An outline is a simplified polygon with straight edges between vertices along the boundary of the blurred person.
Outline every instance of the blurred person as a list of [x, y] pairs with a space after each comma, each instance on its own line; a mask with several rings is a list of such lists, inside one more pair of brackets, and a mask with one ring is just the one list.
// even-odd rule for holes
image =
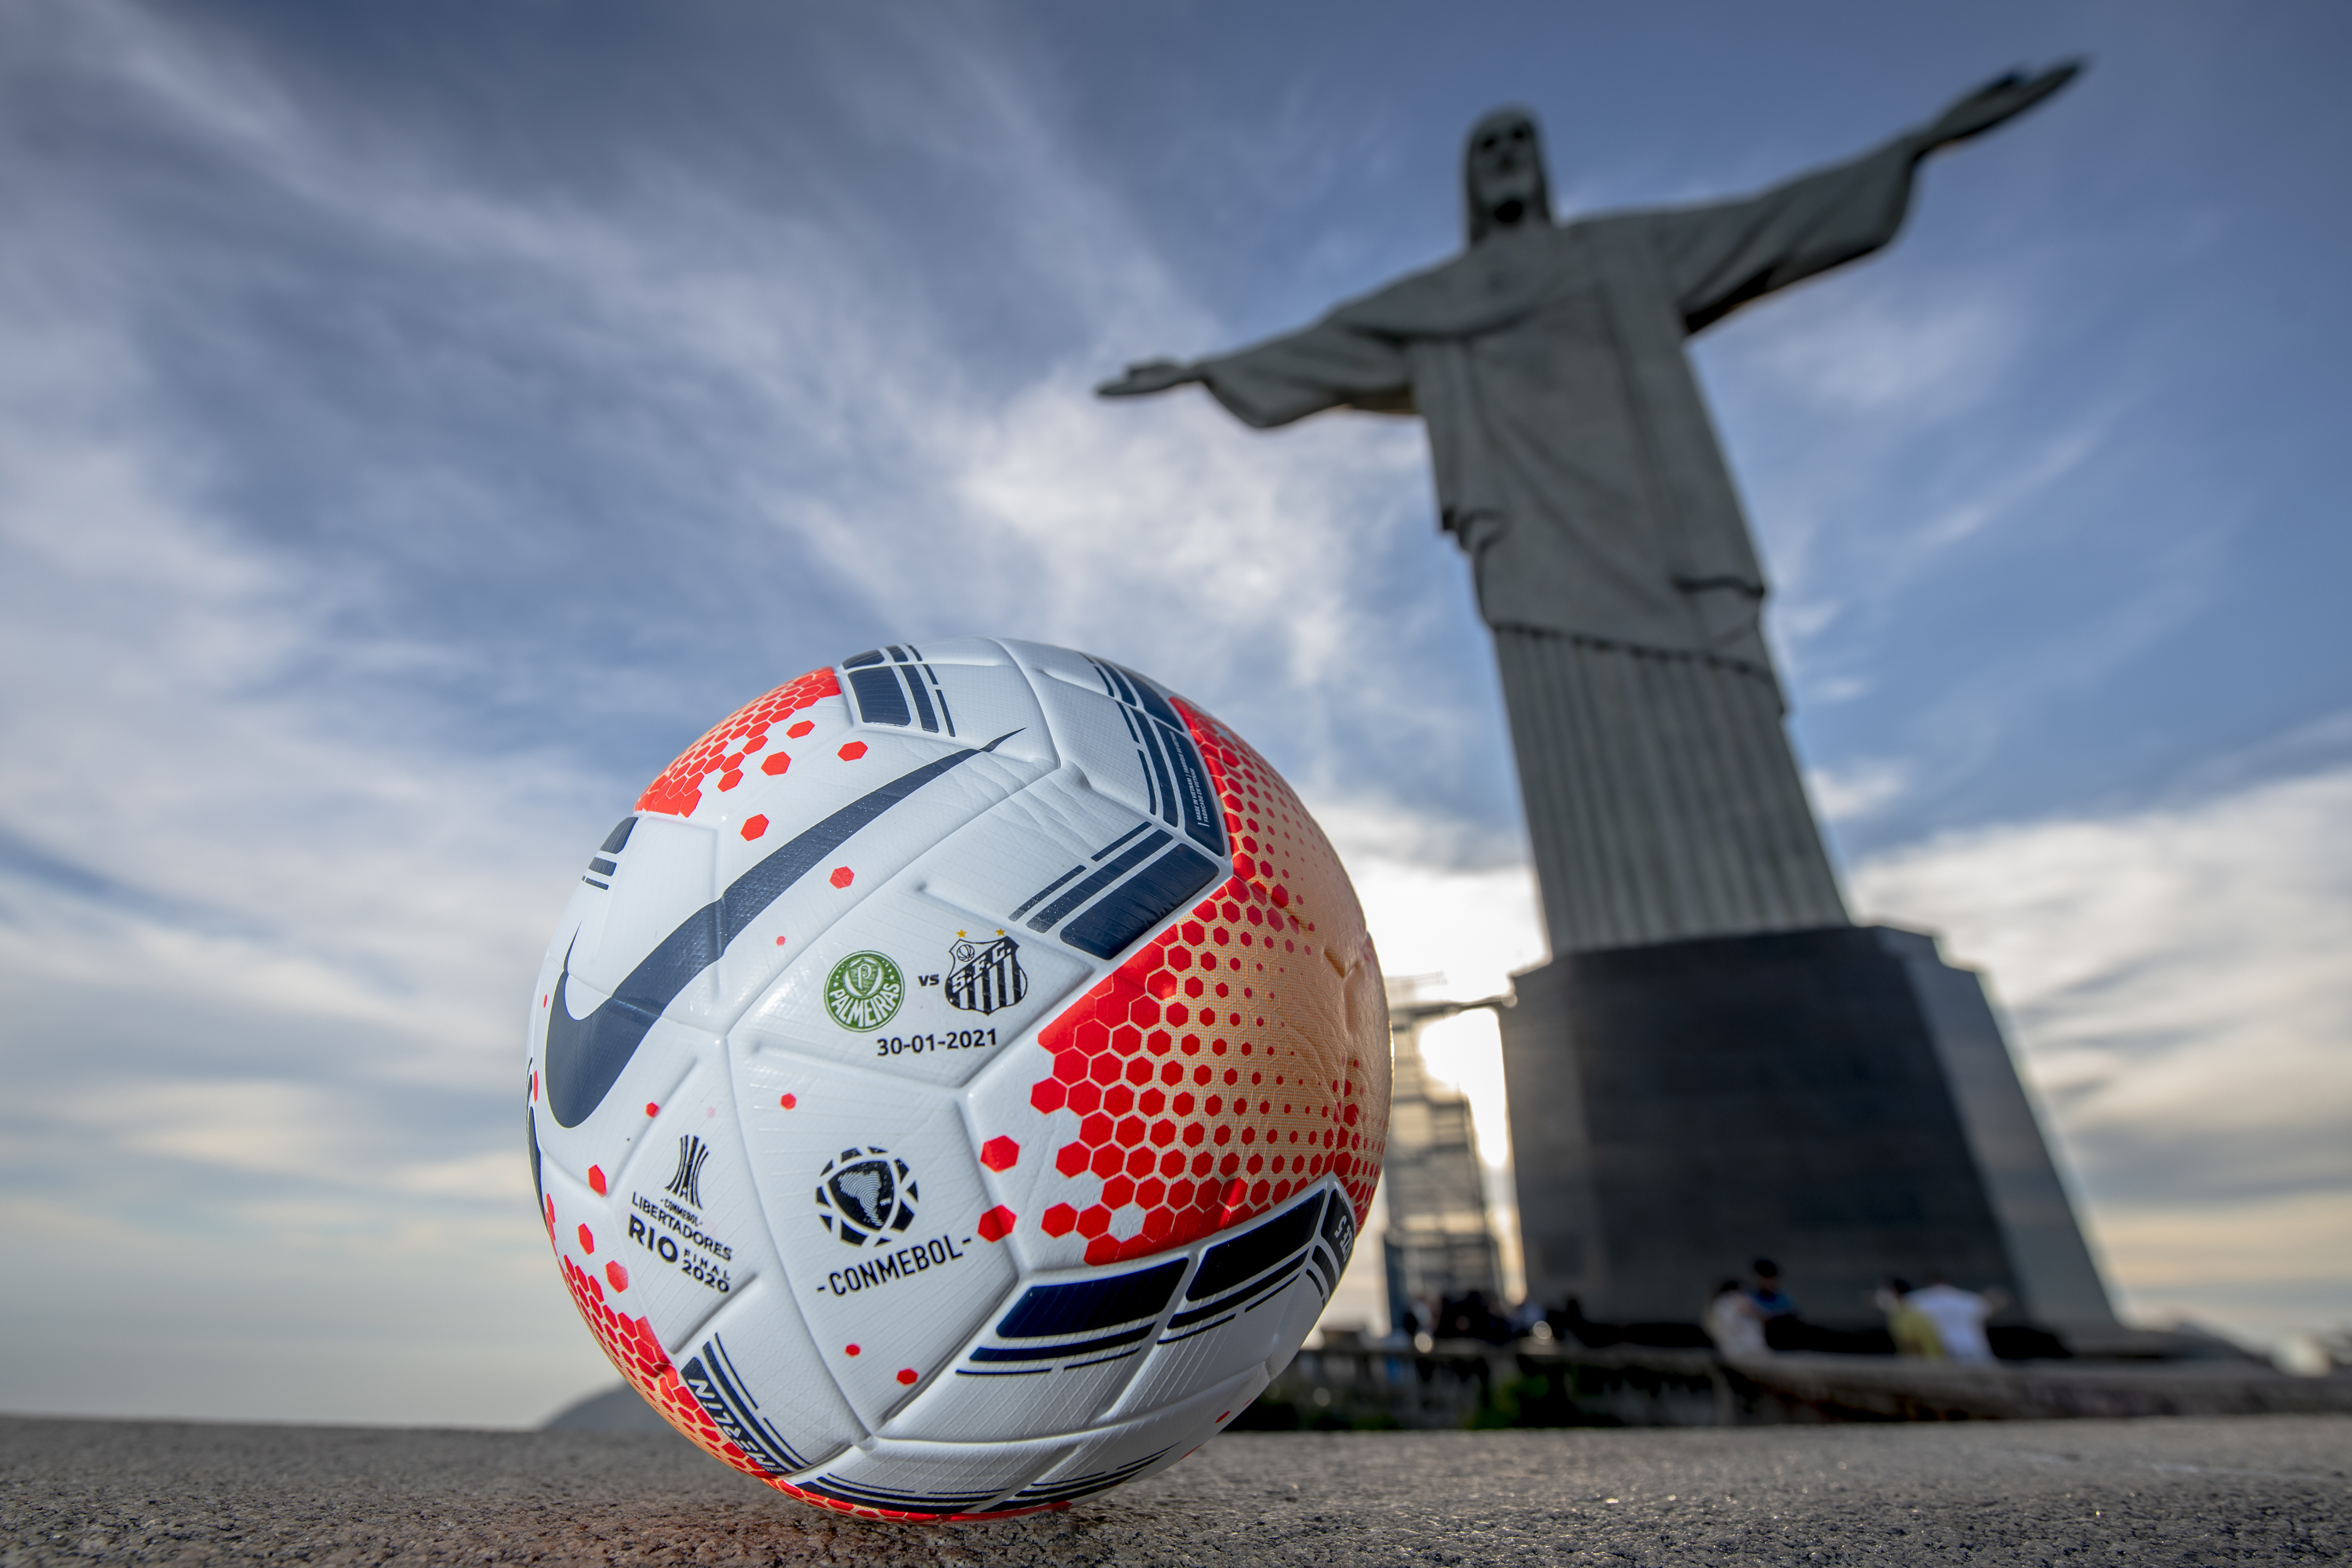
[[1446, 1298], [1441, 1310], [1441, 1326], [1437, 1331], [1439, 1338], [1479, 1341], [1498, 1344], [1506, 1342], [1509, 1336], [1508, 1325], [1495, 1313], [1483, 1291], [1474, 1289], [1460, 1296]]
[[1768, 1322], [1775, 1319], [1794, 1319], [1799, 1310], [1793, 1300], [1782, 1290], [1780, 1272], [1776, 1263], [1769, 1258], [1757, 1258], [1751, 1265], [1754, 1282], [1748, 1292], [1761, 1321]]
[[1772, 1352], [1765, 1336], [1763, 1313], [1748, 1292], [1743, 1289], [1738, 1279], [1727, 1279], [1719, 1284], [1705, 1312], [1704, 1327], [1721, 1355], [1728, 1359], [1767, 1355]]
[[1946, 1352], [1933, 1321], [1912, 1304], [1913, 1287], [1900, 1277], [1890, 1277], [1873, 1300], [1884, 1315], [1897, 1355], [1908, 1358], [1932, 1360], [1944, 1359]]
[[1958, 1288], [1942, 1271], [1928, 1271], [1926, 1286], [1905, 1296], [1906, 1304], [1929, 1321], [1946, 1358], [1961, 1364], [1990, 1365], [1995, 1360], [1984, 1330], [1986, 1321], [2008, 1304], [2009, 1298], [1999, 1289], [1979, 1293]]
[[1561, 1306], [1547, 1314], [1555, 1340], [1564, 1342], [1573, 1342], [1588, 1348], [1601, 1348], [1619, 1342], [1607, 1327], [1596, 1324], [1585, 1315], [1580, 1297], [1571, 1295], [1565, 1298]]

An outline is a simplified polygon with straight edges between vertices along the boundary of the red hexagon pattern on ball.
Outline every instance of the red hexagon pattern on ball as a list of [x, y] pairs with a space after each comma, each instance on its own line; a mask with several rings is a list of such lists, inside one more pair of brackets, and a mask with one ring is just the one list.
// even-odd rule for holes
[[1020, 1147], [1017, 1142], [1008, 1136], [1000, 1135], [988, 1140], [982, 1146], [981, 1152], [982, 1163], [992, 1172], [1001, 1172], [1013, 1168], [1018, 1162]]
[[739, 781], [744, 755], [763, 749], [771, 728], [840, 690], [834, 670], [829, 667], [810, 672], [779, 687], [741, 708], [701, 737], [646, 788], [635, 804], [635, 810], [689, 816], [701, 801], [701, 784], [713, 774], [722, 775], [722, 788]]
[[1037, 1042], [1052, 1061], [1030, 1094], [1037, 1110], [1078, 1112], [1075, 1139], [1057, 1149], [1055, 1168], [1075, 1191], [1039, 1215], [1047, 1235], [1082, 1234], [1088, 1264], [1110, 1263], [1173, 1248], [1268, 1212], [1326, 1173], [1337, 1175], [1363, 1223], [1385, 1152], [1390, 1065], [1385, 998], [1377, 959], [1358, 901], [1335, 853], [1294, 792], [1253, 748], [1212, 716], [1177, 700], [1223, 805], [1236, 874], [1043, 1029]]

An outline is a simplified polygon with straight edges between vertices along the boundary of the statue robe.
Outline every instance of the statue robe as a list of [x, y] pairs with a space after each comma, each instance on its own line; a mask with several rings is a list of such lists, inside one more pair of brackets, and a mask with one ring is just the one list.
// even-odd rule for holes
[[1310, 328], [1195, 365], [1213, 395], [1249, 425], [1274, 427], [1332, 406], [1419, 415], [1427, 422], [1441, 521], [1472, 556], [1482, 616], [1495, 630], [1554, 953], [1681, 938], [1846, 923], [1846, 914], [1781, 726], [1782, 706], [1759, 622], [1767, 585], [1683, 342], [1746, 302], [1880, 247], [1896, 234], [1908, 205], [1916, 152], [1905, 140], [1742, 200], [1499, 231], [1452, 260], [1339, 307]]
[[1685, 356], [1684, 339], [1751, 300], [1882, 247], [1895, 236], [1907, 206], [1916, 154], [1903, 142], [1744, 200], [1689, 208], [1632, 212], [1497, 233], [1458, 258], [1343, 305], [1307, 330], [1197, 364], [1207, 387], [1231, 412], [1256, 427], [1276, 426], [1332, 406], [1422, 415], [1428, 427], [1441, 520], [1473, 556], [1482, 613], [1488, 623], [1575, 635], [1633, 647], [1707, 652], [1769, 668], [1756, 626], [1766, 584], [1698, 386]]

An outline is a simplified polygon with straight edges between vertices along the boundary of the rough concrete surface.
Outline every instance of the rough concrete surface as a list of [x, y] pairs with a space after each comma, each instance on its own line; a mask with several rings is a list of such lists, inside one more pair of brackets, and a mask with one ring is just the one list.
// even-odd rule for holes
[[0, 1419], [0, 1564], [84, 1562], [538, 1562], [883, 1564], [1546, 1563], [2135, 1563], [2339, 1562], [2352, 1552], [2352, 1416], [2267, 1417], [1762, 1428], [1223, 1436], [1162, 1477], [1049, 1514], [982, 1526], [874, 1525], [814, 1510], [732, 1474], [672, 1437], [565, 1432], [510, 1433]]

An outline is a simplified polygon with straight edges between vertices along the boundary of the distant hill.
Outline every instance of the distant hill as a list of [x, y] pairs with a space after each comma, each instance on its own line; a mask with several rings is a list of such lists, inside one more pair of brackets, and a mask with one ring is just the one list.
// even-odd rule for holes
[[622, 1384], [566, 1406], [544, 1423], [542, 1430], [676, 1435], [674, 1428], [628, 1385]]

